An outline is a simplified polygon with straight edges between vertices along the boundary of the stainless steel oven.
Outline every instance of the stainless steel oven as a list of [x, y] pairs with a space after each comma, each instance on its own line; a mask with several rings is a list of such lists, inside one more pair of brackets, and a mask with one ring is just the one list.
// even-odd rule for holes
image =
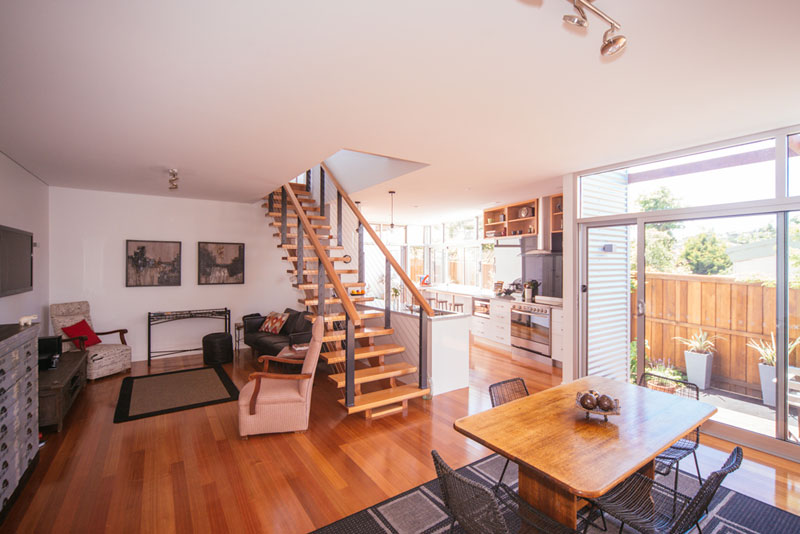
[[511, 324], [510, 331], [510, 339], [515, 355], [537, 359], [544, 358], [551, 359], [551, 307], [529, 303], [513, 303], [511, 309], [510, 320]]

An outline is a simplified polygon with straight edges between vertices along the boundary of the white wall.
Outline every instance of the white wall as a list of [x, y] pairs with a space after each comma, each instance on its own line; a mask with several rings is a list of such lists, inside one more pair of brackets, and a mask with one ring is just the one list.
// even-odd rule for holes
[[[147, 355], [147, 312], [229, 307], [232, 311], [232, 323], [239, 321], [243, 314], [281, 310], [286, 307], [301, 308], [297, 301], [299, 294], [292, 286], [287, 270], [290, 264], [282, 259], [283, 253], [277, 246], [279, 242], [260, 205], [103, 192], [52, 187], [50, 191], [50, 232], [51, 236], [50, 303], [89, 300], [96, 330], [129, 329], [128, 342], [133, 348], [133, 360], [145, 360]], [[182, 285], [178, 287], [125, 287], [125, 239], [182, 241]], [[197, 286], [197, 241], [245, 242], [245, 285]], [[153, 349], [188, 348], [199, 347], [203, 334], [224, 330], [221, 321], [195, 319], [153, 326]], [[112, 336], [108, 336], [105, 342], [112, 342]]]
[[22, 168], [3, 154], [0, 154], [0, 224], [34, 233], [34, 241], [39, 245], [34, 250], [33, 291], [0, 298], [0, 324], [15, 323], [21, 315], [38, 314], [42, 323], [47, 324], [48, 286], [48, 241], [48, 186]]

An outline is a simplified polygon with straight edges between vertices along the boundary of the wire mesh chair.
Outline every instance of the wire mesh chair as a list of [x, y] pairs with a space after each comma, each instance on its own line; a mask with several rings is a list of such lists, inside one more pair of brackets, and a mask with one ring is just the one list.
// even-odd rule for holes
[[[700, 436], [699, 427], [697, 427], [662, 453], [656, 457], [656, 473], [666, 476], [674, 466], [675, 471], [674, 490], [677, 492], [679, 462], [691, 454], [694, 458], [698, 481], [702, 486], [703, 482], [700, 472], [696, 451], [699, 445]], [[661, 391], [677, 395], [681, 397], [693, 400], [699, 400], [699, 387], [692, 383], [645, 372], [642, 376], [639, 384], [650, 389]]]
[[[489, 488], [459, 474], [446, 464], [436, 450], [431, 452], [439, 483], [443, 500], [452, 517], [451, 528], [452, 532], [457, 520], [463, 530], [469, 534], [508, 534], [519, 532], [523, 522], [526, 528], [524, 531], [545, 534], [577, 534], [577, 532], [549, 518], [522, 500], [516, 492], [505, 484], [500, 485], [501, 490], [496, 493]], [[508, 508], [514, 514], [503, 514], [503, 508]]]
[[[525, 397], [529, 395], [525, 382], [522, 378], [513, 378], [493, 384], [489, 386], [489, 391], [491, 402], [493, 408], [514, 400]], [[502, 481], [509, 464], [510, 460], [507, 458], [501, 474], [494, 488], [498, 488]]]
[[710, 475], [692, 499], [639, 473], [633, 475], [601, 497], [590, 501], [592, 505], [618, 519], [621, 523], [619, 533], [623, 531], [625, 523], [644, 534], [681, 534], [696, 526], [699, 534], [702, 534], [699, 522], [725, 477], [741, 465], [743, 454], [741, 447], [736, 447], [721, 468]]

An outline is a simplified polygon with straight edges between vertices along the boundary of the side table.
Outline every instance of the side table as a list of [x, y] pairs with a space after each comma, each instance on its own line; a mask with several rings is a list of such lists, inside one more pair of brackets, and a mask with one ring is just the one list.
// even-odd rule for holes
[[75, 399], [86, 384], [87, 357], [88, 351], [71, 351], [63, 353], [56, 368], [39, 372], [39, 426], [42, 427], [55, 425], [58, 432], [62, 429], [64, 418]]

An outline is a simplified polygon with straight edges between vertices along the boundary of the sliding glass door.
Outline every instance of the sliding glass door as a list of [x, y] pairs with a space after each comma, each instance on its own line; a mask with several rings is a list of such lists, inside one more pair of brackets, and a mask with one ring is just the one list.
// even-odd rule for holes
[[775, 350], [777, 301], [776, 282], [777, 223], [775, 214], [708, 219], [678, 220], [644, 223], [645, 290], [644, 295], [645, 371], [695, 383], [700, 389], [701, 400], [718, 407], [712, 420], [771, 437], [777, 436], [775, 370], [774, 361]]

